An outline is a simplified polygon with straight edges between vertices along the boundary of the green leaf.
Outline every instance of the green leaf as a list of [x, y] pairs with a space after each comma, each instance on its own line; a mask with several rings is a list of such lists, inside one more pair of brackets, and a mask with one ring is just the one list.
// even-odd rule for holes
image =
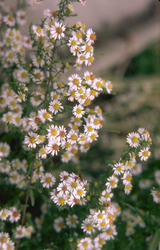
[[35, 205], [35, 201], [34, 194], [32, 189], [30, 189], [30, 195], [31, 205], [34, 206]]
[[158, 245], [160, 242], [160, 227], [156, 232], [154, 236], [153, 240], [149, 248], [149, 250], [157, 250]]

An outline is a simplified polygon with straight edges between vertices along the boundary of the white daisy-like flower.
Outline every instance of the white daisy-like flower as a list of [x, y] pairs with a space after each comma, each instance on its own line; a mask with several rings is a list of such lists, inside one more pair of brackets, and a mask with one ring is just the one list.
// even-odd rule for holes
[[105, 233], [106, 233], [106, 240], [114, 239], [117, 234], [116, 228], [115, 225], [111, 225], [107, 230]]
[[[0, 172], [3, 173], [9, 173], [11, 168], [10, 162], [8, 161], [4, 161], [6, 162], [0, 162]], [[2, 153], [0, 151], [0, 157], [2, 157]]]
[[132, 180], [132, 175], [130, 171], [125, 171], [122, 178], [124, 186], [125, 185], [130, 184]]
[[42, 70], [38, 69], [34, 69], [33, 71], [33, 75], [31, 75], [32, 80], [37, 84], [39, 84], [43, 82], [44, 78], [44, 74]]
[[46, 173], [42, 175], [41, 178], [40, 182], [42, 183], [43, 187], [48, 188], [52, 187], [55, 183], [56, 182], [56, 178], [50, 173]]
[[47, 136], [50, 140], [50, 138], [54, 138], [58, 137], [60, 132], [59, 133], [59, 129], [57, 125], [50, 125], [47, 130], [48, 132]]
[[105, 83], [105, 87], [109, 95], [112, 91], [113, 87], [113, 86], [111, 82], [112, 81], [108, 81]]
[[15, 18], [11, 15], [8, 15], [4, 16], [3, 20], [5, 24], [6, 24], [11, 27], [13, 27], [15, 24]]
[[58, 154], [58, 153], [60, 149], [60, 145], [61, 145], [59, 137], [58, 138], [54, 138], [50, 139], [48, 144], [47, 147], [48, 152], [53, 156]]
[[39, 57], [37, 57], [34, 55], [32, 55], [32, 59], [34, 66], [39, 67], [37, 68], [42, 67], [43, 67], [44, 63], [45, 63], [43, 59]]
[[29, 147], [31, 148], [35, 148], [37, 144], [37, 137], [38, 135], [36, 133], [30, 132], [29, 131], [28, 136], [25, 136], [24, 143], [25, 144]]
[[9, 175], [9, 180], [11, 184], [18, 184], [20, 181], [22, 177], [17, 171], [11, 171], [13, 172], [9, 173], [10, 177]]
[[94, 31], [93, 33], [93, 31], [91, 28], [87, 30], [86, 33], [86, 39], [87, 43], [91, 45], [95, 42], [96, 38], [96, 35]]
[[160, 191], [155, 190], [151, 190], [151, 193], [153, 197], [154, 202], [156, 203], [160, 203]]
[[140, 151], [138, 154], [138, 156], [139, 156], [141, 161], [147, 161], [151, 154], [150, 149], [151, 148], [147, 147], [141, 150]]
[[89, 136], [93, 134], [95, 132], [94, 125], [93, 123], [86, 123], [88, 124], [84, 125], [84, 132]]
[[83, 50], [86, 56], [93, 55], [94, 50], [93, 46], [89, 45], [91, 44], [86, 43], [83, 47], [82, 45], [82, 52]]
[[70, 176], [68, 172], [66, 171], [62, 171], [59, 175], [61, 181], [66, 181], [69, 177]]
[[113, 168], [114, 172], [115, 175], [119, 175], [123, 173], [124, 171], [124, 164], [120, 162], [115, 164], [114, 164]]
[[65, 127], [62, 125], [63, 126], [59, 126], [58, 130], [59, 128], [59, 135], [60, 139], [62, 142], [65, 141], [67, 132]]
[[127, 139], [126, 140], [130, 147], [132, 147], [137, 148], [139, 145], [140, 136], [139, 133], [133, 132], [131, 134], [130, 132], [127, 136]]
[[31, 49], [32, 47], [33, 42], [30, 38], [29, 36], [23, 36], [23, 46], [27, 49]]
[[3, 143], [2, 141], [0, 144], [0, 149], [1, 157], [8, 157], [9, 153], [10, 153], [10, 146], [5, 142]]
[[82, 80], [78, 74], [74, 74], [72, 75], [67, 79], [69, 80], [68, 85], [69, 85], [71, 89], [77, 90], [77, 89], [81, 84]]
[[44, 142], [46, 137], [45, 135], [38, 135], [37, 138], [37, 144], [40, 144]]
[[131, 170], [131, 173], [134, 175], [139, 175], [142, 171], [142, 165], [140, 163], [136, 163]]
[[33, 24], [32, 29], [34, 33], [37, 37], [44, 37], [45, 35], [44, 31], [41, 27], [34, 25]]
[[59, 217], [55, 219], [54, 222], [53, 226], [56, 231], [56, 232], [60, 232], [64, 227], [65, 229], [65, 225], [64, 218], [63, 217]]
[[12, 112], [8, 112], [4, 114], [3, 113], [2, 120], [3, 122], [8, 123], [13, 123], [13, 113]]
[[48, 153], [49, 153], [48, 150], [47, 146], [42, 146], [39, 150], [38, 154], [40, 158], [45, 159], [46, 158]]
[[61, 24], [63, 23], [56, 22], [54, 24], [50, 29], [50, 38], [58, 39], [56, 38], [60, 39], [64, 37], [65, 36], [64, 32], [65, 30], [65, 26]]
[[95, 58], [94, 57], [92, 53], [91, 55], [87, 55], [85, 59], [85, 66], [91, 66]]
[[66, 163], [70, 161], [72, 159], [73, 155], [73, 154], [67, 151], [68, 152], [64, 152], [61, 156], [61, 158], [62, 162], [66, 162]]
[[94, 227], [94, 223], [90, 218], [86, 218], [85, 221], [84, 219], [81, 225], [82, 230], [83, 228], [83, 232], [88, 233], [86, 234], [90, 234], [94, 232], [95, 231]]
[[53, 100], [55, 101], [51, 101], [49, 104], [49, 111], [54, 114], [58, 114], [57, 113], [62, 111], [64, 107], [62, 106], [61, 102], [57, 101], [59, 100]]
[[16, 15], [17, 21], [19, 25], [24, 25], [26, 22], [26, 12], [23, 10], [18, 10], [16, 13]]
[[81, 105], [77, 105], [73, 108], [73, 112], [74, 116], [78, 118], [82, 118], [83, 114], [85, 113], [84, 109]]
[[83, 145], [88, 142], [88, 136], [84, 133], [80, 133], [78, 137], [78, 141], [77, 139], [78, 144]]
[[150, 139], [150, 135], [148, 131], [149, 130], [147, 130], [144, 128], [139, 128], [138, 131], [140, 133], [142, 141], [143, 140], [148, 141], [149, 137]]
[[82, 198], [83, 197], [86, 195], [86, 191], [84, 187], [79, 185], [78, 187], [73, 190], [73, 195], [78, 199]]
[[126, 185], [125, 183], [125, 189], [124, 190], [126, 194], [129, 194], [131, 192], [132, 188], [132, 185], [129, 181]]
[[78, 244], [78, 249], [87, 250], [93, 249], [93, 246], [92, 239], [88, 237], [84, 237], [86, 238], [82, 238]]
[[7, 220], [7, 219], [9, 216], [10, 211], [9, 210], [4, 208], [5, 209], [0, 210], [0, 219], [3, 221]]
[[23, 83], [28, 83], [29, 81], [29, 75], [27, 70], [23, 69], [19, 69], [16, 73], [17, 73], [17, 77], [18, 81], [22, 82]]
[[107, 188], [111, 189], [116, 188], [119, 180], [118, 179], [118, 178], [113, 175], [111, 177], [107, 178], [107, 181], [105, 185], [107, 186]]
[[45, 123], [48, 119], [48, 121], [52, 121], [52, 116], [46, 109], [42, 109], [38, 111], [38, 116], [43, 123]]
[[10, 241], [10, 238], [8, 233], [0, 232], [0, 243], [2, 247], [2, 249], [6, 249], [7, 245]]
[[25, 237], [26, 235], [26, 228], [25, 227], [20, 225], [21, 226], [16, 227], [15, 231], [14, 232], [14, 236], [16, 239], [20, 239]]
[[110, 201], [111, 201], [112, 196], [113, 198], [113, 193], [110, 191], [112, 190], [107, 188], [106, 190], [102, 191], [101, 197], [99, 199], [100, 204], [105, 204]]
[[71, 228], [76, 228], [76, 227], [78, 223], [78, 216], [75, 214], [72, 215], [68, 214], [68, 216], [66, 218], [66, 224]]
[[66, 44], [70, 47], [76, 49], [79, 45], [80, 43], [75, 35], [70, 38], [68, 43]]
[[18, 211], [16, 207], [11, 207], [10, 210], [9, 214], [9, 218], [10, 222], [13, 222], [11, 223], [19, 221], [21, 216], [20, 212]]
[[51, 200], [56, 204], [60, 206], [64, 206], [67, 202], [68, 198], [68, 195], [63, 195], [65, 194], [62, 195], [58, 193], [57, 195], [53, 195], [53, 192], [51, 192]]
[[67, 136], [68, 140], [69, 143], [73, 144], [77, 142], [78, 138], [78, 132], [77, 132], [72, 129], [71, 129]]

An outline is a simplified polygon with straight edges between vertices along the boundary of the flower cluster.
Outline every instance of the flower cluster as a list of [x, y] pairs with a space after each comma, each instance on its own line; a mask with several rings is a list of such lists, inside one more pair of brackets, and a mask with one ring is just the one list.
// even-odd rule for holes
[[68, 172], [64, 171], [60, 173], [60, 182], [56, 189], [55, 189], [50, 193], [51, 195], [51, 200], [56, 204], [60, 206], [68, 205], [72, 207], [76, 204], [82, 205], [86, 204], [86, 193], [89, 188], [89, 185], [87, 181], [86, 180], [82, 180], [81, 177], [73, 173], [69, 174]]
[[87, 250], [91, 249], [92, 250], [96, 249], [100, 250], [106, 242], [107, 241], [114, 238], [117, 234], [116, 228], [114, 224], [113, 223], [117, 217], [120, 213], [120, 209], [117, 203], [108, 203], [108, 206], [103, 210], [99, 210], [91, 209], [90, 212], [89, 216], [82, 222], [81, 227], [85, 233], [89, 235], [93, 234], [95, 232], [100, 232], [94, 238], [90, 237], [87, 237], [83, 238], [79, 241], [78, 248], [80, 250], [82, 249]]
[[[73, 158], [78, 152], [87, 152], [91, 143], [97, 139], [98, 135], [98, 130], [102, 128], [104, 121], [101, 109], [97, 106], [93, 108], [88, 107], [99, 94], [104, 91], [111, 93], [112, 89], [112, 85], [110, 81], [106, 81], [100, 77], [96, 78], [94, 74], [89, 71], [85, 71], [82, 77], [77, 74], [73, 74], [68, 78], [68, 82], [63, 82], [58, 80], [57, 76], [64, 71], [65, 68], [73, 63], [64, 62], [58, 58], [57, 47], [63, 47], [65, 44], [69, 46], [71, 53], [79, 58], [83, 54], [85, 65], [88, 66], [92, 63], [87, 63], [90, 57], [93, 57], [93, 44], [96, 37], [95, 33], [90, 29], [85, 31], [85, 27], [79, 23], [72, 27], [65, 27], [56, 15], [54, 18], [49, 10], [45, 12], [45, 20], [41, 26], [37, 26], [33, 25], [30, 31], [31, 36], [28, 48], [35, 47], [36, 55], [31, 53], [31, 59], [29, 67], [25, 65], [25, 59], [19, 52], [19, 50], [15, 52], [17, 59], [12, 62], [11, 66], [9, 62], [8, 67], [15, 66], [13, 73], [13, 81], [16, 88], [12, 88], [8, 83], [2, 85], [2, 93], [0, 99], [2, 107], [5, 111], [2, 118], [8, 129], [16, 128], [25, 133], [24, 144], [24, 149], [29, 150], [33, 150], [37, 153], [37, 157], [44, 159], [49, 155], [54, 156], [60, 152], [62, 156], [61, 158], [63, 162], [67, 162]], [[33, 109], [38, 111], [32, 111], [26, 116], [28, 105]], [[66, 126], [65, 118], [66, 116], [71, 118]], [[28, 88], [34, 85], [34, 89], [31, 93]], [[15, 30], [11, 29], [13, 33], [16, 37]], [[88, 48], [92, 48], [89, 53]], [[10, 33], [9, 29], [6, 34]], [[77, 46], [74, 45], [76, 40]], [[20, 33], [21, 38], [24, 39]]]
[[79, 223], [78, 218], [79, 217], [75, 214], [72, 215], [68, 214], [68, 215], [65, 219], [64, 221], [64, 218], [60, 216], [61, 217], [58, 217], [54, 220], [53, 227], [56, 232], [60, 232], [61, 230], [67, 226], [70, 228], [76, 228], [78, 223]]
[[11, 222], [11, 223], [19, 221], [19, 220], [21, 216], [20, 212], [18, 211], [16, 207], [12, 207], [8, 209], [5, 208], [1, 210], [0, 211], [0, 218], [2, 221], [6, 221], [7, 220]]
[[137, 226], [139, 226], [141, 228], [145, 228], [146, 226], [144, 221], [141, 216], [137, 214], [133, 214], [130, 209], [125, 209], [127, 210], [123, 210], [122, 215], [122, 221], [123, 221], [127, 222], [126, 229], [126, 236], [129, 236], [134, 234]]
[[9, 234], [4, 232], [0, 232], [0, 247], [2, 250], [7, 249], [14, 250], [15, 248], [14, 242], [11, 240]]
[[[149, 132], [143, 128], [139, 128], [137, 132], [133, 132], [128, 134], [127, 138], [127, 142], [131, 150], [131, 151], [128, 152], [128, 155], [121, 159], [117, 162], [112, 165], [111, 166], [113, 171], [112, 175], [108, 178], [107, 177], [106, 188], [103, 192], [99, 200], [102, 204], [107, 202], [110, 201], [113, 196], [112, 191], [112, 189], [116, 188], [118, 185], [119, 179], [121, 179], [124, 186], [124, 190], [126, 194], [130, 193], [132, 189], [132, 175], [136, 175], [136, 174], [141, 172], [141, 168], [139, 164], [137, 164], [136, 157], [137, 154], [139, 156], [141, 161], [146, 161], [150, 155], [151, 154], [150, 150], [151, 140]], [[134, 153], [134, 148], [136, 148], [136, 150]]]

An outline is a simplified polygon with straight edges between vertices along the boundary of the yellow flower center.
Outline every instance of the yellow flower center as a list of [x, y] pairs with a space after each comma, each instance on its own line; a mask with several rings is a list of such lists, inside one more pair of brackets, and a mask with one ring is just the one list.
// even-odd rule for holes
[[91, 231], [93, 227], [92, 226], [91, 224], [90, 224], [86, 226], [87, 230], [90, 231]]
[[51, 178], [49, 177], [48, 176], [45, 180], [45, 182], [49, 184], [50, 183], [52, 182]]
[[56, 129], [52, 129], [51, 132], [52, 135], [55, 136], [59, 133], [58, 132]]
[[74, 79], [73, 81], [74, 85], [78, 85], [79, 83], [79, 79]]
[[26, 78], [27, 77], [27, 73], [25, 72], [24, 71], [21, 75], [22, 78]]
[[50, 114], [47, 112], [46, 113], [45, 112], [43, 116], [45, 119], [49, 119], [50, 118]]
[[61, 107], [60, 106], [57, 102], [55, 105], [54, 103], [54, 109], [57, 110]]
[[42, 31], [43, 30], [39, 27], [37, 27], [36, 32], [40, 34]]
[[81, 196], [83, 195], [83, 190], [78, 190], [77, 193], [80, 197]]
[[77, 183], [76, 182], [72, 182], [71, 186], [72, 188], [76, 188], [77, 187]]
[[60, 199], [59, 197], [59, 202], [62, 206], [65, 202], [65, 199], [62, 197]]
[[150, 151], [146, 151], [143, 153], [144, 157], [149, 157], [150, 155]]
[[30, 143], [34, 144], [36, 140], [34, 137], [31, 137], [30, 139]]
[[132, 176], [128, 175], [126, 178], [126, 180], [130, 182], [132, 180]]
[[72, 40], [71, 45], [74, 46], [78, 43], [77, 42], [76, 40]]
[[134, 143], [137, 143], [138, 142], [138, 138], [134, 136], [132, 139], [133, 144]]
[[72, 135], [71, 138], [74, 142], [75, 141], [77, 140], [77, 136], [76, 135]]
[[112, 229], [108, 229], [107, 232], [109, 235], [113, 235], [113, 230]]
[[96, 36], [93, 32], [90, 36], [90, 39], [94, 41], [96, 40]]

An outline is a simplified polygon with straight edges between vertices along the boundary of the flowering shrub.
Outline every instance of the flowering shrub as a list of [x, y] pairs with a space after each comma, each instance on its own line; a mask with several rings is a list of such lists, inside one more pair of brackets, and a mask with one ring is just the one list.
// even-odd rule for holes
[[[124, 190], [124, 194], [130, 194], [132, 187], [132, 181], [133, 175], [138, 175], [142, 171], [141, 166], [136, 160], [147, 161], [150, 155], [151, 138], [149, 132], [143, 128], [139, 128], [136, 132], [129, 133], [127, 137], [128, 150], [124, 152], [123, 157], [109, 166], [109, 171], [102, 176], [97, 182], [92, 182], [90, 177], [78, 171], [74, 166], [80, 163], [79, 154], [89, 152], [90, 144], [98, 139], [99, 131], [103, 126], [105, 119], [99, 106], [94, 104], [94, 99], [104, 92], [111, 94], [112, 90], [112, 83], [96, 76], [87, 69], [82, 76], [77, 73], [84, 66], [90, 66], [94, 60], [94, 43], [96, 39], [96, 35], [92, 28], [87, 29], [85, 25], [79, 21], [72, 26], [67, 26], [64, 22], [65, 18], [75, 16], [73, 8], [69, 0], [65, 1], [61, 0], [58, 6], [58, 10], [54, 12], [48, 9], [44, 10], [44, 17], [40, 25], [31, 24], [29, 30], [29, 36], [23, 36], [20, 31], [19, 26], [25, 24], [27, 1], [22, 3], [18, 2], [17, 8], [14, 13], [6, 8], [3, 1], [0, 2], [2, 39], [0, 43], [1, 66], [2, 70], [0, 104], [1, 102], [1, 116], [5, 131], [0, 142], [0, 172], [3, 189], [6, 194], [2, 197], [4, 202], [0, 204], [0, 249], [30, 249], [34, 247], [38, 249], [75, 249], [79, 250], [104, 249], [105, 245], [117, 236], [116, 222], [121, 215], [123, 222], [130, 218], [137, 223], [131, 225], [127, 224], [126, 235], [132, 235], [135, 225], [146, 226], [140, 215], [134, 215], [128, 210], [121, 211], [119, 202], [116, 198], [116, 190]], [[69, 67], [73, 67], [76, 71], [65, 82], [60, 79]], [[152, 190], [153, 199], [156, 203], [160, 202], [159, 191]], [[62, 56], [66, 49], [72, 56]], [[37, 3], [30, 0], [30, 4]], [[85, 1], [79, 1], [84, 5]]]

